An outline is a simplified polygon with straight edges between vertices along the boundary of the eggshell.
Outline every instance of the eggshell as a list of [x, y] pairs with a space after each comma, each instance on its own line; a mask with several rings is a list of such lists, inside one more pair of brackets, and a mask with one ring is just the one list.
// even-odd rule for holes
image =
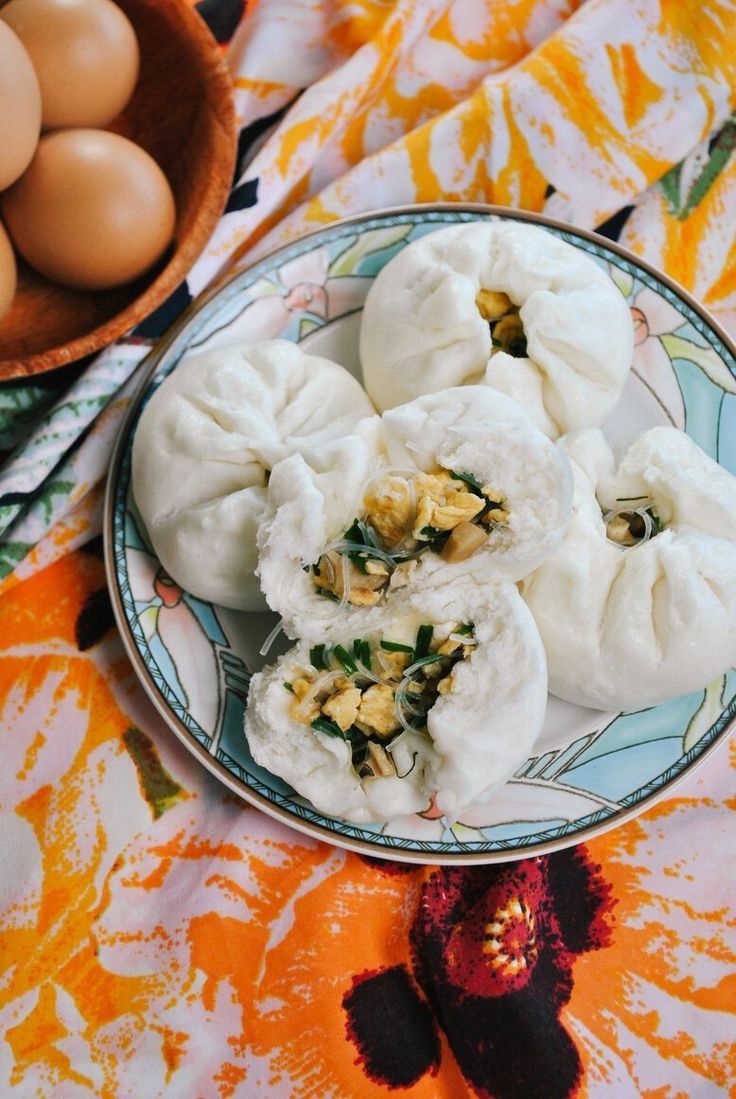
[[124, 284], [141, 275], [162, 256], [173, 236], [176, 215], [173, 195], [163, 172], [145, 151], [124, 137], [103, 131], [83, 129], [59, 131], [43, 136], [33, 161], [21, 179], [2, 196], [2, 209], [7, 229], [18, 251], [36, 270], [61, 284], [82, 289], [102, 289]]
[[0, 12], [0, 17], [15, 33], [22, 42], [35, 68], [41, 91], [43, 129], [106, 126], [122, 111], [132, 94], [139, 72], [139, 48], [134, 30], [128, 19], [112, 0], [12, 0]]
[[0, 321], [11, 306], [15, 293], [17, 277], [16, 266], [14, 254], [10, 241], [1, 223], [0, 226]]
[[10, 186], [25, 170], [32, 158], [38, 142], [41, 124], [41, 95], [37, 78], [27, 52], [13, 30], [0, 21], [0, 190]]

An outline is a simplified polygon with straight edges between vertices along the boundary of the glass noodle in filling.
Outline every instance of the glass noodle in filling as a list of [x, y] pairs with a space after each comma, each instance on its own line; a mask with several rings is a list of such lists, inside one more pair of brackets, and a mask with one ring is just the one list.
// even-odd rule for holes
[[427, 733], [427, 715], [439, 696], [451, 693], [454, 683], [453, 668], [471, 653], [476, 643], [472, 623], [442, 629], [442, 637], [435, 637], [436, 628], [428, 623], [418, 628], [414, 645], [409, 645], [387, 639], [355, 639], [350, 646], [319, 644], [310, 649], [310, 667], [295, 667], [293, 677], [283, 685], [294, 696], [289, 712], [293, 719], [326, 735], [343, 739], [351, 745], [353, 767], [360, 778], [395, 776], [404, 779], [417, 761], [407, 742], [407, 733]]
[[616, 504], [628, 505], [603, 512], [603, 519], [606, 529], [607, 540], [623, 548], [628, 548], [647, 542], [662, 531], [664, 527], [652, 501], [646, 497], [618, 498]]
[[468, 558], [484, 545], [491, 530], [501, 529], [507, 524], [510, 512], [507, 503], [493, 486], [481, 483], [470, 473], [439, 468], [429, 473], [413, 470], [384, 472], [371, 480], [363, 493], [363, 517], [356, 518], [340, 539], [328, 546], [311, 569], [314, 583], [321, 594], [344, 605], [371, 607], [378, 604], [391, 583], [396, 588], [409, 581], [411, 563], [427, 552], [435, 553], [448, 563], [458, 563]]

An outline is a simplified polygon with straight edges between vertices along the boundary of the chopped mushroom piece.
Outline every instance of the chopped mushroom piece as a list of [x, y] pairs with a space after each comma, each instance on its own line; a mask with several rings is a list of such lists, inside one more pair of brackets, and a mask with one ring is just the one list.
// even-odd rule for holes
[[381, 745], [369, 740], [367, 747], [367, 757], [366, 764], [374, 777], [388, 777], [396, 774], [396, 771], [385, 749]]
[[625, 548], [636, 546], [648, 541], [662, 532], [664, 526], [651, 501], [639, 496], [639, 505], [633, 508], [621, 508], [614, 511], [604, 512], [603, 519], [608, 540]]
[[453, 690], [455, 682], [454, 673], [452, 673], [440, 680], [437, 686], [438, 694], [443, 695], [449, 694]]
[[389, 570], [386, 564], [381, 561], [368, 559], [365, 564], [366, 573], [372, 576], [377, 577], [385, 578], [389, 576]]
[[396, 589], [406, 586], [412, 582], [417, 569], [418, 564], [417, 560], [411, 560], [409, 561], [401, 562], [394, 571], [391, 578], [391, 588]]
[[358, 588], [368, 591], [376, 591], [383, 587], [387, 581], [389, 576], [389, 570], [384, 566], [377, 570], [372, 570], [367, 567], [371, 562], [366, 562], [366, 572], [362, 573], [351, 562], [351, 582], [355, 583]]
[[613, 516], [606, 524], [606, 535], [609, 540], [622, 546], [629, 547], [637, 544], [641, 541], [646, 529], [644, 521], [637, 512], [622, 512]]
[[[351, 604], [358, 606], [372, 606], [378, 603], [381, 597], [381, 590], [389, 581], [389, 570], [382, 565], [382, 571], [363, 573], [349, 560], [348, 571], [350, 589], [348, 599]], [[341, 555], [332, 550], [321, 556], [319, 562], [319, 572], [314, 575], [314, 582], [317, 587], [331, 592], [341, 598], [344, 591], [344, 579]]]
[[522, 323], [518, 313], [509, 313], [496, 323], [492, 332], [492, 337], [495, 345], [500, 345], [500, 349], [516, 357], [522, 357], [526, 355], [526, 340]]
[[380, 601], [381, 595], [381, 591], [372, 591], [365, 588], [357, 588], [351, 592], [348, 602], [356, 606], [365, 606], [367, 607], [374, 606]]
[[322, 706], [322, 713], [333, 719], [343, 732], [347, 731], [353, 724], [357, 716], [361, 698], [361, 691], [355, 687], [348, 687], [332, 695]]
[[467, 559], [486, 542], [488, 536], [485, 530], [480, 526], [468, 521], [463, 521], [452, 530], [448, 539], [442, 549], [440, 556], [448, 563], [457, 563]]

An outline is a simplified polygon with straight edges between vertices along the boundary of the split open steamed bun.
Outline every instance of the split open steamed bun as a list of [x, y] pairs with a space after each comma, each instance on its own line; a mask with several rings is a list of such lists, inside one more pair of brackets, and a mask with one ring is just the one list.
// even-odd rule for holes
[[341, 365], [305, 353], [288, 340], [273, 340], [215, 350], [185, 360], [162, 382], [143, 411], [135, 436], [132, 459], [133, 495], [156, 553], [169, 574], [190, 593], [220, 605], [243, 610], [264, 610], [265, 604], [254, 572], [257, 562], [256, 531], [266, 504], [268, 473], [278, 462], [304, 448], [319, 447], [350, 431], [361, 418], [375, 411], [358, 383]]
[[562, 442], [572, 461], [575, 475], [574, 513], [561, 547], [524, 582], [521, 590], [535, 617], [546, 648], [551, 692], [574, 703], [606, 709], [635, 710], [702, 688], [736, 663], [736, 478], [707, 456], [688, 436], [674, 428], [660, 427], [645, 432], [630, 448], [616, 471], [612, 452], [600, 431], [592, 430], [573, 435]]
[[381, 270], [368, 293], [360, 329], [360, 352], [365, 388], [378, 409], [388, 409], [424, 394], [463, 384], [485, 383], [516, 399], [552, 439], [570, 430], [599, 424], [617, 401], [630, 369], [633, 347], [633, 327], [626, 300], [605, 272], [579, 250], [539, 227], [480, 220], [429, 233], [408, 245]]
[[547, 687], [544, 652], [532, 617], [513, 584], [498, 584], [483, 588], [467, 577], [441, 588], [401, 598], [380, 631], [356, 637], [344, 632], [332, 636], [330, 645], [311, 646], [304, 640], [251, 680], [244, 730], [255, 762], [283, 779], [324, 814], [358, 823], [387, 820], [428, 809], [433, 795], [437, 807], [453, 822], [473, 802], [489, 799], [527, 758], [545, 718]]
[[486, 387], [460, 387], [424, 396], [362, 423], [352, 436], [286, 459], [273, 468], [268, 487], [268, 512], [259, 529], [259, 575], [268, 603], [282, 618], [288, 636], [324, 641], [337, 629], [359, 633], [366, 628], [378, 628], [397, 593], [442, 586], [466, 575], [483, 582], [516, 581], [529, 573], [558, 546], [570, 516], [572, 481], [568, 460], [513, 400]]

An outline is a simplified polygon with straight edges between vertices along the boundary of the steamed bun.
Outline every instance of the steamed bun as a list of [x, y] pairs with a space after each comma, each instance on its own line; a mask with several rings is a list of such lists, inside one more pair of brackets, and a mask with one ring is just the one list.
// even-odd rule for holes
[[361, 387], [344, 368], [330, 361], [303, 353], [298, 346], [286, 340], [273, 340], [211, 351], [185, 360], [162, 382], [143, 411], [135, 436], [132, 459], [133, 494], [153, 546], [164, 567], [183, 588], [201, 598], [235, 609], [260, 610], [265, 606], [254, 571], [257, 563], [256, 530], [266, 505], [268, 473], [280, 460], [305, 448], [317, 448], [350, 431], [361, 418], [375, 412]]
[[[400, 597], [381, 630], [357, 639], [342, 631], [330, 638], [337, 648], [314, 650], [304, 640], [252, 679], [244, 728], [254, 761], [286, 781], [323, 814], [359, 823], [387, 820], [428, 809], [431, 797], [451, 822], [476, 800], [487, 800], [527, 758], [544, 720], [547, 692], [544, 652], [532, 617], [513, 584], [497, 584], [481, 588], [468, 577], [432, 591]], [[442, 659], [415, 667], [415, 653], [395, 652], [396, 645], [412, 649], [423, 631], [429, 629], [431, 653], [448, 652]], [[354, 674], [345, 668], [345, 659], [354, 660]], [[395, 650], [381, 648], [387, 641]]]
[[[631, 447], [616, 470], [613, 454], [598, 430], [576, 433], [561, 442], [572, 460], [575, 477], [574, 514], [560, 549], [523, 582], [522, 592], [535, 617], [547, 652], [551, 690], [555, 695], [583, 705], [614, 710], [636, 710], [703, 687], [736, 663], [736, 479], [709, 457], [686, 434], [667, 426], [646, 431]], [[625, 543], [649, 533], [649, 539], [627, 547]]]
[[361, 324], [360, 352], [365, 388], [376, 406], [383, 410], [448, 387], [482, 382], [516, 399], [545, 433], [554, 439], [569, 430], [599, 424], [617, 402], [630, 368], [633, 348], [633, 327], [627, 303], [613, 282], [595, 263], [577, 249], [538, 227], [482, 221], [454, 226], [428, 234], [410, 244], [381, 270], [368, 293]]
[[[467, 386], [427, 395], [361, 423], [351, 437], [333, 442], [327, 447], [290, 456], [272, 470], [268, 491], [268, 511], [259, 529], [259, 575], [268, 604], [283, 618], [285, 633], [318, 641], [327, 639], [337, 628], [358, 634], [364, 629], [379, 628], [397, 592], [427, 590], [469, 575], [481, 582], [516, 581], [531, 572], [559, 545], [571, 512], [572, 479], [568, 459], [531, 421], [515, 401], [489, 388]], [[364, 520], [377, 548], [356, 561], [355, 520]], [[460, 558], [449, 551], [462, 533], [478, 544], [471, 554]], [[343, 569], [348, 573], [349, 594], [347, 598]]]

